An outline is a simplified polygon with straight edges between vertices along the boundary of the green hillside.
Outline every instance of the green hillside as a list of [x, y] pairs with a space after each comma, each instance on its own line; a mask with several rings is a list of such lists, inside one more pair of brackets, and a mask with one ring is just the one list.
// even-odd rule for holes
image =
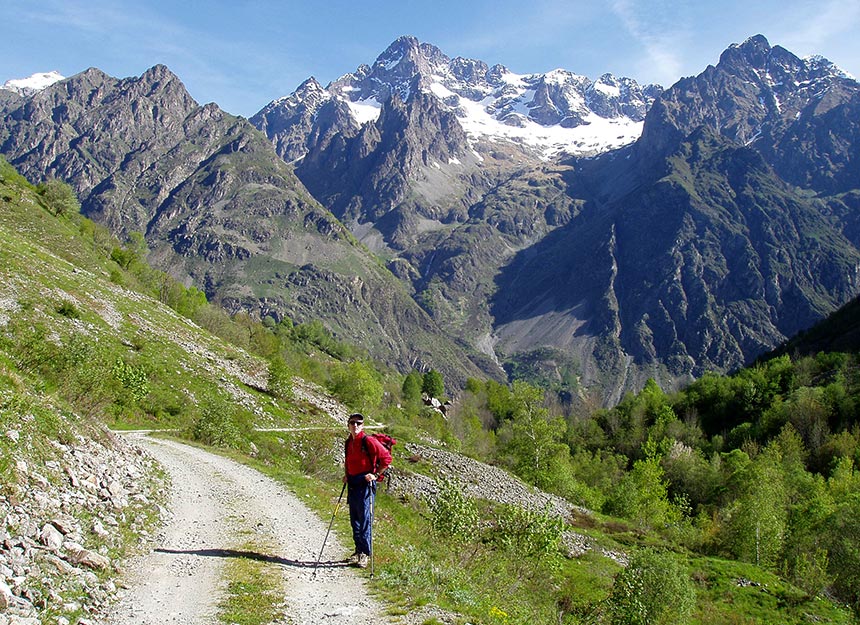
[[[75, 199], [60, 182], [33, 187], [0, 160], [0, 514], [10, 541], [42, 540], [39, 532], [60, 513], [49, 502], [86, 490], [82, 468], [70, 479], [69, 463], [97, 444], [105, 465], [136, 455], [102, 427], [171, 429], [173, 435], [221, 449], [284, 481], [324, 516], [340, 488], [339, 456], [343, 414], [357, 408], [386, 424], [399, 441], [395, 449], [396, 476], [391, 490], [380, 493], [375, 531], [379, 537], [374, 585], [395, 604], [393, 617], [429, 603], [452, 623], [852, 623], [856, 618], [858, 532], [860, 486], [853, 356], [774, 361], [730, 378], [706, 376], [678, 395], [665, 395], [654, 383], [612, 409], [573, 413], [534, 386], [473, 380], [445, 415], [421, 405], [420, 389], [437, 377], [414, 372], [405, 378], [361, 357], [359, 351], [335, 340], [318, 324], [296, 325], [227, 315], [210, 306], [196, 289], [183, 287], [142, 263], [141, 249], [117, 241], [77, 213]], [[127, 501], [69, 505], [65, 508], [87, 549], [117, 563], [152, 529], [163, 487], [154, 468], [139, 459], [133, 466], [142, 478], [116, 487], [116, 493], [136, 491]], [[115, 567], [100, 569], [95, 581], [77, 583], [45, 560], [15, 586], [47, 623], [76, 622], [104, 597]], [[105, 537], [87, 530], [109, 505], [125, 505]], [[432, 484], [432, 496], [397, 489], [397, 484]], [[254, 430], [282, 426], [319, 427], [289, 434]], [[263, 623], [257, 606], [242, 613], [242, 623]], [[31, 522], [10, 513], [14, 506], [27, 511]], [[8, 550], [0, 541], [0, 565]], [[344, 518], [335, 527], [348, 532]]]

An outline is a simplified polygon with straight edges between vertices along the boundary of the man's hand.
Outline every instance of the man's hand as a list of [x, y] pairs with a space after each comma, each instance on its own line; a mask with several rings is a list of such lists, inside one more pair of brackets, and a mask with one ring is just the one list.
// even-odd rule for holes
[[369, 483], [377, 480], [377, 475], [372, 473], [369, 473], [365, 475], [365, 480]]

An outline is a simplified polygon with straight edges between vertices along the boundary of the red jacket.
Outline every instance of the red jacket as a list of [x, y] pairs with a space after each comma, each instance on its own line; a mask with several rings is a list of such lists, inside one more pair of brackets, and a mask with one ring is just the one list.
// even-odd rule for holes
[[366, 473], [381, 474], [393, 461], [390, 453], [374, 436], [367, 436], [364, 432], [360, 432], [356, 438], [350, 437], [346, 440], [345, 449], [345, 467], [348, 477]]

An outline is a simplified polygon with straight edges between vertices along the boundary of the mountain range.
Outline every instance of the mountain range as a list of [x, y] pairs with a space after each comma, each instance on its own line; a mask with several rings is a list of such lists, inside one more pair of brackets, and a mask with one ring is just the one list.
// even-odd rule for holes
[[610, 404], [652, 376], [667, 388], [711, 370], [728, 371], [754, 359], [852, 299], [860, 286], [860, 169], [857, 165], [860, 84], [822, 57], [801, 59], [759, 35], [726, 50], [715, 65], [666, 89], [606, 74], [594, 81], [565, 70], [521, 76], [477, 60], [448, 57], [432, 45], [402, 36], [376, 59], [324, 87], [311, 77], [289, 95], [274, 100], [249, 120], [228, 115], [213, 104], [198, 106], [170, 70], [158, 65], [137, 78], [115, 79], [93, 68], [33, 92], [0, 89], [0, 153], [30, 178], [59, 177], [74, 185], [85, 213], [119, 233], [144, 232], [151, 261], [231, 309], [304, 321], [317, 317], [337, 333], [401, 369], [437, 367], [454, 386], [473, 375], [529, 377]]

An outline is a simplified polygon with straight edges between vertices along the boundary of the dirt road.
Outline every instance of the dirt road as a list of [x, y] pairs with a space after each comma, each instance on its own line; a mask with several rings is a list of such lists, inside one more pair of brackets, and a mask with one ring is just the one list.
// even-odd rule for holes
[[[131, 563], [126, 581], [127, 586], [111, 613], [100, 622], [106, 625], [199, 625], [217, 623], [217, 607], [225, 592], [224, 566], [230, 557], [251, 557], [273, 567], [282, 574], [286, 622], [296, 625], [339, 624], [359, 625], [391, 621], [381, 604], [367, 595], [363, 573], [346, 566], [342, 559], [352, 551], [330, 534], [316, 577], [311, 579], [329, 521], [319, 519], [295, 496], [261, 473], [222, 457], [175, 442], [148, 438], [138, 434], [133, 439], [161, 463], [170, 476], [172, 485], [169, 507], [171, 519], [156, 539], [154, 552]], [[249, 551], [241, 546], [250, 543], [266, 546]]]

